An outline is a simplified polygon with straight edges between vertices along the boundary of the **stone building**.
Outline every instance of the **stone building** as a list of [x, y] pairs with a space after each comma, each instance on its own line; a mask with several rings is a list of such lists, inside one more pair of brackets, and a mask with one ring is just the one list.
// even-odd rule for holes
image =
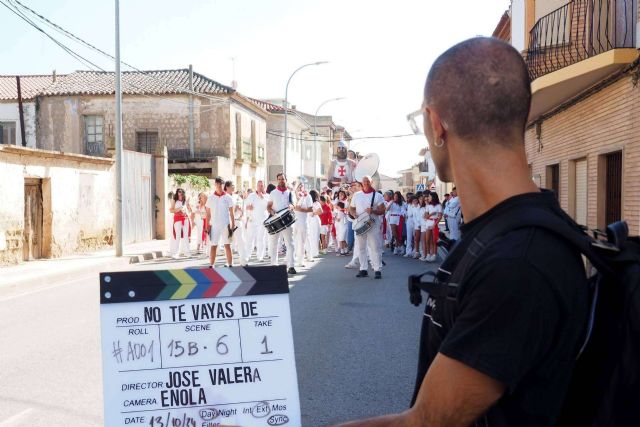
[[[124, 72], [122, 76], [123, 106], [123, 145], [125, 149], [148, 153], [157, 153], [167, 146], [170, 173], [185, 173], [205, 175], [211, 177], [220, 175], [227, 179], [234, 180], [239, 188], [255, 185], [255, 180], [265, 177], [266, 151], [266, 128], [265, 113], [231, 88], [220, 84], [198, 73], [192, 72], [193, 92], [189, 93], [189, 69], [160, 71]], [[78, 71], [61, 77], [37, 95], [37, 146], [42, 149], [98, 156], [109, 156], [115, 147], [115, 123], [114, 74], [110, 72]], [[193, 143], [190, 145], [190, 128], [193, 123]]]
[[[55, 82], [56, 75], [36, 75], [12, 76], [0, 76], [0, 144], [18, 145], [32, 148], [36, 148], [36, 97], [45, 89]], [[22, 111], [25, 134], [25, 140], [23, 145], [18, 94], [18, 78], [20, 82], [23, 112]]]
[[539, 185], [555, 191], [562, 207], [579, 223], [594, 228], [603, 228], [609, 223], [623, 219], [627, 221], [632, 234], [640, 233], [640, 107], [640, 90], [637, 83], [640, 75], [638, 24], [640, 17], [637, 0], [560, 1], [556, 0], [513, 0], [510, 8], [500, 21], [493, 35], [511, 43], [526, 59], [532, 83], [532, 107], [525, 137], [526, 150], [533, 180]]

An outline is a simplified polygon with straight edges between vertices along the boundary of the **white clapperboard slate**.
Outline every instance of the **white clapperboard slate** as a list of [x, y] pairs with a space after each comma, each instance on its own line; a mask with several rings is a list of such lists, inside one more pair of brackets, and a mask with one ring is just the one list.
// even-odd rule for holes
[[196, 269], [100, 273], [100, 289], [105, 421], [105, 426], [206, 427], [220, 425], [300, 427], [301, 423], [300, 407], [291, 324], [287, 275], [285, 266], [212, 269]]

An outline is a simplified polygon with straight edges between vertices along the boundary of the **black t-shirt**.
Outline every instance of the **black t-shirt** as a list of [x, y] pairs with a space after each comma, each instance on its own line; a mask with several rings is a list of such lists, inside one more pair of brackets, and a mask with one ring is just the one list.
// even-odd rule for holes
[[[426, 304], [421, 343], [421, 358], [419, 370], [426, 371], [438, 352], [463, 363], [503, 383], [506, 387], [504, 396], [475, 424], [481, 426], [555, 426], [565, 396], [577, 353], [584, 339], [588, 315], [589, 296], [585, 272], [580, 254], [559, 237], [547, 231], [533, 227], [515, 230], [490, 242], [459, 284], [455, 301], [429, 297]], [[515, 207], [533, 206], [559, 213], [561, 209], [552, 193], [543, 192], [519, 195], [506, 200], [463, 227], [461, 241], [440, 268], [441, 274], [454, 271], [455, 265], [478, 232], [491, 221], [499, 221], [509, 215]], [[423, 381], [419, 373], [418, 385]]]

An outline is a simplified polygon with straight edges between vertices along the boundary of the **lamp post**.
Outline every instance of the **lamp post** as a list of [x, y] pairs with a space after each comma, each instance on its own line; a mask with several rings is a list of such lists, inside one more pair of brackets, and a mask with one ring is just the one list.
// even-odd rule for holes
[[284, 136], [283, 159], [283, 170], [286, 176], [287, 154], [286, 156], [287, 150], [288, 128], [287, 114], [288, 116], [288, 88], [291, 80], [295, 74], [303, 68], [310, 66], [326, 64], [329, 62], [327, 61], [318, 61], [320, 62], [309, 63], [301, 66], [296, 69], [290, 76], [287, 82], [285, 92], [284, 113]]
[[321, 108], [326, 104], [330, 102], [335, 101], [344, 100], [344, 97], [339, 97], [337, 98], [333, 98], [326, 100], [319, 105], [315, 113], [314, 118], [314, 143], [313, 147], [314, 153], [313, 157], [314, 171], [314, 189], [317, 182], [317, 141], [317, 117]]

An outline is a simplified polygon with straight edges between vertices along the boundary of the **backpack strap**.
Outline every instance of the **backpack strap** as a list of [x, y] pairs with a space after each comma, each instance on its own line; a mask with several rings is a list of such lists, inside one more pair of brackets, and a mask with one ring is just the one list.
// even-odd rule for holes
[[566, 241], [588, 258], [591, 263], [600, 271], [604, 273], [610, 273], [611, 269], [601, 255], [596, 251], [596, 247], [602, 248], [602, 244], [581, 231], [573, 221], [563, 213], [562, 217], [547, 210], [540, 208], [523, 207], [515, 209], [507, 216], [491, 222], [482, 229], [469, 245], [464, 256], [456, 266], [452, 280], [459, 284], [490, 242], [507, 233], [518, 229], [531, 227], [540, 228], [555, 234], [563, 240]]

